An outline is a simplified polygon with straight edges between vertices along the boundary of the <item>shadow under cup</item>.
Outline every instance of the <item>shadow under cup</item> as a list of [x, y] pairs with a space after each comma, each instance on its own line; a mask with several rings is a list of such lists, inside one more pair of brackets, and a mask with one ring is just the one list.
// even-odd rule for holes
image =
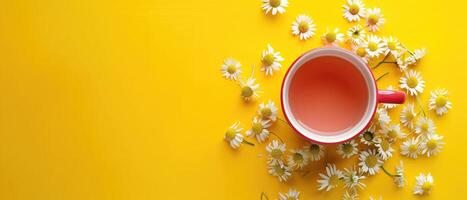
[[353, 137], [362, 131], [371, 119], [376, 105], [376, 86], [371, 72], [363, 61], [351, 53], [341, 49], [333, 48], [324, 48], [310, 51], [298, 59], [291, 67], [284, 81], [282, 98], [283, 100], [284, 111], [289, 121], [296, 130], [307, 138], [317, 142], [326, 143], [332, 143], [344, 141]]

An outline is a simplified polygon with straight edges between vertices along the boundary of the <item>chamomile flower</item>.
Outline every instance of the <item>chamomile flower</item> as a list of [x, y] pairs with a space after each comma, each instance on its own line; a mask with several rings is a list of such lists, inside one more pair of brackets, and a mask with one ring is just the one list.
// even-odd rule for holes
[[380, 167], [383, 163], [379, 158], [375, 150], [366, 150], [368, 151], [363, 151], [360, 153], [359, 160], [360, 161], [359, 164], [361, 171], [365, 173], [370, 173], [368, 174], [372, 175], [376, 174], [379, 170]]
[[416, 138], [414, 137], [403, 142], [401, 145], [400, 153], [405, 156], [414, 159], [416, 159], [421, 152], [419, 139], [417, 136]]
[[402, 47], [399, 41], [395, 38], [391, 36], [390, 36], [383, 39], [383, 42], [386, 48], [386, 54], [389, 53], [393, 54], [394, 55], [398, 55], [398, 53], [402, 48]]
[[344, 15], [343, 13], [344, 18], [348, 20], [349, 22], [358, 21], [359, 21], [361, 17], [365, 17], [366, 11], [365, 7], [364, 9], [364, 4], [359, 0], [347, 0], [347, 4], [343, 5], [344, 11]]
[[286, 193], [285, 194], [279, 193], [279, 199], [282, 200], [299, 200], [299, 194], [300, 194], [297, 190], [293, 189], [288, 189], [290, 190]]
[[443, 147], [444, 143], [442, 140], [443, 138], [444, 137], [437, 134], [428, 134], [423, 140], [421, 146], [421, 152], [422, 154], [426, 154], [427, 157], [429, 157], [433, 155], [437, 155], [441, 150]]
[[436, 128], [433, 121], [430, 119], [426, 117], [419, 117], [416, 123], [415, 128], [415, 133], [420, 134], [426, 135], [428, 134], [432, 134], [435, 132], [435, 128]]
[[321, 145], [312, 143], [308, 144], [310, 145], [305, 146], [305, 151], [306, 149], [309, 154], [309, 159], [312, 161], [317, 161], [321, 159], [324, 155], [324, 151], [325, 147]]
[[267, 128], [271, 127], [269, 126], [271, 125], [269, 120], [265, 120], [261, 119], [255, 117], [253, 120], [251, 129], [246, 131], [246, 135], [252, 137], [257, 137], [255, 138], [259, 141], [257, 142], [263, 142], [268, 138], [269, 134], [269, 132]]
[[380, 8], [375, 8], [371, 9], [368, 9], [366, 15], [366, 24], [368, 28], [369, 31], [373, 32], [378, 31], [385, 21], [383, 17], [383, 13], [382, 15], [381, 12]]
[[274, 140], [273, 141], [269, 143], [266, 147], [266, 151], [267, 151], [269, 155], [269, 159], [268, 157], [270, 163], [275, 162], [282, 162], [282, 158], [283, 158], [285, 154], [286, 148], [285, 144], [278, 142], [280, 141]]
[[300, 40], [305, 40], [311, 37], [315, 34], [316, 29], [315, 24], [314, 24], [312, 19], [306, 15], [299, 15], [293, 23], [292, 26], [292, 34], [295, 35], [299, 35]]
[[224, 60], [224, 62], [221, 67], [221, 71], [224, 78], [232, 80], [236, 80], [240, 78], [239, 77], [242, 71], [240, 62], [237, 61], [231, 58], [228, 58]]
[[417, 114], [414, 109], [414, 104], [410, 104], [410, 103], [406, 105], [401, 112], [400, 116], [400, 120], [402, 124], [406, 127], [410, 129], [413, 129], [414, 127], [415, 121]]
[[275, 103], [271, 100], [270, 100], [266, 103], [261, 103], [259, 106], [258, 115], [263, 119], [268, 119], [272, 121], [276, 121], [277, 119], [278, 108], [276, 107]]
[[326, 191], [329, 191], [334, 188], [338, 186], [340, 178], [344, 177], [343, 176], [343, 174], [341, 170], [338, 170], [334, 164], [330, 164], [328, 163], [326, 167], [326, 174], [319, 173], [319, 176], [322, 178], [317, 180], [318, 184], [319, 182], [318, 190], [321, 190], [326, 189]]
[[408, 91], [406, 92], [412, 96], [416, 96], [424, 91], [425, 83], [425, 82], [422, 78], [419, 72], [412, 70], [411, 70], [407, 72], [400, 78], [399, 84], [400, 82], [400, 88]]
[[[385, 109], [392, 109], [396, 107], [397, 105], [398, 104], [384, 103], [383, 106]], [[394, 87], [391, 85], [389, 85], [387, 88], [387, 90], [392, 90], [390, 91], [394, 90]]]
[[263, 0], [263, 3], [262, 8], [265, 12], [265, 14], [268, 14], [270, 11], [272, 15], [276, 15], [277, 13], [281, 14], [285, 12], [285, 9], [288, 5], [288, 0]]
[[333, 30], [327, 29], [325, 33], [323, 34], [322, 39], [323, 43], [327, 45], [334, 45], [339, 43], [343, 41], [344, 37], [344, 34], [340, 33], [338, 28], [334, 28]]
[[420, 175], [416, 177], [416, 184], [413, 193], [417, 195], [421, 195], [428, 194], [431, 192], [433, 186], [434, 180], [431, 174], [429, 172], [426, 176], [422, 173], [420, 173]]
[[412, 64], [414, 65], [418, 64], [418, 63], [426, 54], [426, 48], [420, 48], [422, 49], [418, 49], [414, 50], [412, 57], [410, 57], [412, 60]]
[[343, 200], [358, 200], [358, 196], [356, 192], [351, 190], [351, 192], [347, 191], [345, 192], [343, 196]]
[[350, 141], [343, 143], [337, 146], [337, 153], [343, 157], [344, 158], [349, 158], [354, 155], [358, 154], [358, 145], [354, 140], [350, 140]]
[[368, 54], [371, 58], [377, 57], [385, 52], [385, 47], [383, 42], [382, 39], [375, 35], [369, 35], [365, 43], [365, 47]]
[[397, 140], [397, 139], [401, 139], [406, 137], [406, 134], [402, 132], [399, 124], [393, 125], [394, 124], [388, 125], [387, 125], [381, 128], [380, 132], [382, 136], [387, 139], [391, 142], [393, 142]]
[[362, 26], [358, 24], [348, 29], [347, 34], [348, 38], [354, 45], [356, 44], [364, 41], [366, 37], [366, 32]]
[[284, 59], [280, 56], [280, 52], [275, 52], [273, 48], [268, 44], [267, 50], [264, 50], [262, 53], [262, 59], [261, 57], [262, 66], [261, 71], [265, 71], [266, 75], [273, 75], [274, 70], [275, 71], [278, 71], [281, 67], [282, 66], [280, 62], [282, 62]]
[[359, 137], [360, 137], [360, 142], [361, 142], [367, 145], [372, 145], [378, 142], [379, 140], [379, 139], [375, 134], [375, 132], [373, 128], [369, 128], [371, 129], [368, 129], [362, 133], [361, 133]]
[[240, 81], [241, 93], [241, 97], [246, 101], [248, 101], [255, 97], [259, 97], [259, 84], [255, 83], [255, 79], [253, 78], [249, 78], [246, 82]]
[[452, 108], [452, 104], [450, 100], [449, 102], [448, 95], [448, 91], [445, 89], [437, 89], [439, 90], [435, 90], [430, 93], [429, 106], [429, 110], [435, 110], [436, 114], [438, 115], [442, 115], [448, 112], [448, 110]]
[[360, 41], [352, 45], [352, 49], [354, 53], [360, 57], [364, 62], [368, 64], [368, 62], [370, 59], [370, 57], [366, 50], [365, 43], [365, 41]]
[[381, 127], [385, 126], [390, 123], [390, 118], [388, 114], [386, 109], [382, 108], [378, 108], [375, 113], [373, 117], [373, 118], [372, 122], [373, 126], [377, 127]]
[[396, 171], [396, 175], [394, 177], [393, 175], [393, 180], [396, 185], [400, 188], [404, 187], [405, 183], [405, 177], [404, 172], [403, 161], [401, 160], [399, 165], [395, 167]]
[[270, 163], [268, 166], [268, 171], [270, 175], [276, 176], [279, 180], [280, 182], [284, 182], [288, 180], [291, 175], [291, 172], [288, 166], [287, 166], [282, 163], [278, 162], [273, 162], [275, 163]]
[[308, 155], [304, 150], [300, 149], [294, 149], [296, 150], [291, 150], [291, 154], [289, 155], [288, 156], [288, 166], [293, 169], [301, 169], [307, 165], [308, 165], [309, 161]]
[[405, 71], [410, 64], [411, 66], [414, 62], [414, 59], [412, 55], [405, 49], [402, 49], [402, 50], [394, 54], [395, 58], [396, 56], [396, 61], [397, 65], [401, 71]]
[[228, 142], [233, 149], [239, 148], [244, 139], [242, 133], [241, 135], [242, 128], [239, 127], [240, 122], [236, 122], [227, 129], [224, 139]]
[[359, 188], [362, 189], [367, 186], [365, 184], [360, 181], [364, 179], [367, 178], [358, 171], [356, 169], [354, 165], [353, 168], [349, 169], [345, 168], [345, 172], [343, 173], [343, 177], [345, 185], [345, 188], [351, 189], [355, 190]]
[[394, 150], [391, 146], [391, 144], [388, 139], [384, 138], [382, 138], [379, 142], [375, 144], [376, 149], [377, 147], [377, 152], [379, 156], [382, 160], [386, 160], [391, 157], [392, 157], [392, 152], [393, 154]]

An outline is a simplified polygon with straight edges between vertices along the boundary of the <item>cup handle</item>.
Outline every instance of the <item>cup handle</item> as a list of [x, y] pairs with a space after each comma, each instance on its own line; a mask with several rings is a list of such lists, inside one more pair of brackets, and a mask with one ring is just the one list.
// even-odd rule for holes
[[383, 90], [378, 90], [377, 95], [377, 99], [378, 103], [387, 103], [396, 104], [400, 104], [404, 103], [406, 96], [404, 92], [397, 91]]

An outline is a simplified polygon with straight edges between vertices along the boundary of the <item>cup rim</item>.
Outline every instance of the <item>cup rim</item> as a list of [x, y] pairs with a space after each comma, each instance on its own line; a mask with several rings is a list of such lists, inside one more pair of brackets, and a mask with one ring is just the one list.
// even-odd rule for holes
[[[331, 144], [340, 143], [351, 140], [365, 130], [369, 126], [377, 107], [377, 89], [376, 81], [373, 74], [366, 63], [360, 57], [349, 51], [338, 47], [323, 47], [319, 48], [316, 48], [309, 51], [296, 58], [287, 71], [283, 79], [281, 89], [281, 105], [285, 118], [294, 130], [306, 139], [312, 142], [322, 144]], [[290, 80], [298, 69], [302, 66], [302, 64], [314, 58], [327, 55], [330, 56], [336, 56], [351, 62], [356, 67], [357, 67], [363, 76], [366, 82], [369, 95], [369, 102], [366, 109], [365, 114], [359, 122], [349, 130], [341, 134], [329, 136], [326, 136], [315, 133], [299, 124], [292, 114], [288, 101], [288, 92], [290, 85]]]

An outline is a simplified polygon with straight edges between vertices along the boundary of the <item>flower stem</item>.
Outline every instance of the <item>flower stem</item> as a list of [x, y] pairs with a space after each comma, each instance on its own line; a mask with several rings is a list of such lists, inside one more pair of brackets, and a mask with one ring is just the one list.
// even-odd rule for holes
[[304, 177], [310, 173], [310, 170], [307, 170], [303, 172], [302, 177]]
[[378, 67], [382, 64], [385, 63], [393, 63], [391, 62], [386, 62], [384, 61], [388, 58], [389, 54], [388, 52], [383, 59], [383, 60], [378, 63], [377, 65], [372, 68], [372, 69], [376, 69]]
[[285, 120], [278, 117], [276, 118], [283, 123], [291, 128], [290, 124], [286, 121]]
[[380, 166], [380, 167], [385, 173], [386, 174], [391, 177], [396, 177], [400, 175], [395, 175], [388, 172], [384, 167], [385, 166]]
[[255, 65], [252, 65], [252, 69], [250, 77], [251, 79], [253, 77], [255, 68]]
[[255, 144], [244, 139], [242, 142], [243, 143], [251, 146], [255, 146]]
[[284, 143], [282, 139], [280, 139], [282, 138], [278, 136], [275, 132], [271, 131], [269, 132], [274, 135], [276, 137], [282, 142], [280, 143]]
[[264, 196], [264, 199], [269, 200], [269, 199], [265, 192], [262, 192], [260, 198], [260, 200], [264, 200], [263, 199]]
[[419, 106], [424, 116], [425, 118], [426, 116], [426, 114], [422, 106], [418, 97], [417, 95], [415, 98], [417, 103]]
[[376, 81], [378, 81], [385, 76], [389, 74], [389, 72], [386, 72], [386, 73], [377, 78]]

